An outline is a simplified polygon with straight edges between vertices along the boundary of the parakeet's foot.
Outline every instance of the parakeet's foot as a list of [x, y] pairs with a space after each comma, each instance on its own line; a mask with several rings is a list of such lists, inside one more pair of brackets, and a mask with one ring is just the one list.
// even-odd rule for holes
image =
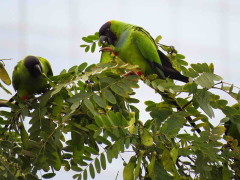
[[101, 51], [106, 52], [113, 52], [114, 51], [112, 47], [103, 47], [99, 50]]
[[142, 74], [142, 72], [140, 71], [134, 72], [136, 71], [130, 71], [126, 73], [121, 76], [124, 77], [130, 75], [134, 75], [141, 76]]
[[102, 47], [100, 50], [100, 51], [105, 52], [109, 52], [115, 56], [119, 55], [117, 54], [119, 53], [115, 52], [113, 47]]

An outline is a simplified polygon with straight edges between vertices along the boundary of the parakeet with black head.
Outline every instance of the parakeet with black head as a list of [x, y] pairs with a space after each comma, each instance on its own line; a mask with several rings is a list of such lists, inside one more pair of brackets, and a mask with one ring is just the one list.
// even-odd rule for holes
[[[134, 65], [138, 65], [142, 72], [136, 74], [145, 74], [143, 75], [157, 74], [159, 78], [164, 79], [167, 77], [172, 79], [181, 81], [186, 83], [189, 82], [189, 78], [183, 75], [173, 67], [171, 62], [169, 58], [162, 52], [158, 48], [156, 43], [149, 33], [141, 27], [118, 21], [112, 20], [102, 25], [102, 26], [99, 30], [99, 39], [103, 46], [101, 49], [103, 52], [109, 51], [122, 60], [127, 63]], [[179, 111], [182, 111], [182, 108], [180, 107], [175, 99], [171, 98], [167, 92], [161, 92], [163, 99], [176, 106]], [[104, 54], [101, 58], [101, 62], [109, 62], [109, 54]], [[195, 128], [196, 124], [192, 120], [190, 116], [186, 118], [191, 125]], [[197, 132], [200, 133], [200, 129], [196, 129]]]
[[49, 61], [41, 57], [33, 56], [27, 56], [22, 61], [21, 59], [15, 67], [12, 76], [12, 81], [14, 89], [17, 91], [17, 95], [24, 100], [35, 94], [37, 94], [43, 92], [48, 86], [47, 80], [45, 76], [49, 77], [53, 75], [52, 69], [50, 64]]
[[226, 130], [225, 134], [228, 136], [232, 136], [233, 138], [238, 140], [239, 144], [238, 144], [240, 147], [240, 117], [239, 113], [240, 111], [239, 107], [240, 107], [239, 103], [232, 105], [232, 108], [237, 109], [235, 110], [239, 112], [237, 113], [239, 114], [235, 115], [230, 116], [230, 117], [229, 121], [225, 122], [224, 127], [225, 125]]
[[101, 51], [111, 51], [125, 62], [131, 64], [140, 66], [141, 71], [144, 75], [157, 74], [159, 78], [164, 79], [167, 77], [184, 82], [189, 82], [188, 77], [182, 75], [180, 72], [173, 68], [172, 64], [168, 57], [162, 52], [158, 48], [154, 40], [148, 32], [141, 27], [114, 20], [106, 22], [100, 29], [99, 34], [100, 41], [104, 46]]

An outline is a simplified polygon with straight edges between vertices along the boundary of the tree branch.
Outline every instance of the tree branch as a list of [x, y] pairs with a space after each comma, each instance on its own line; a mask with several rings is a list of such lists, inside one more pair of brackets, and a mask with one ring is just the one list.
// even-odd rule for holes
[[0, 107], [10, 107], [6, 104], [10, 101], [1, 99], [0, 102]]

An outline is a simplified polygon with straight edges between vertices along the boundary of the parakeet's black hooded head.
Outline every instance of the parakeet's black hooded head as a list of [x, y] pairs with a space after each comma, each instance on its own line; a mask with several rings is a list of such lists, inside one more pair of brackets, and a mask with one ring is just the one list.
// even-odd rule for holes
[[110, 28], [111, 26], [111, 21], [106, 22], [108, 23], [103, 24], [101, 28], [99, 29], [99, 33], [100, 41], [103, 45], [107, 44], [108, 45], [114, 45], [115, 40], [116, 42], [116, 37], [114, 33], [112, 32]]
[[42, 67], [40, 62], [38, 58], [34, 56], [27, 56], [24, 60], [24, 64], [31, 75], [35, 77], [43, 75], [42, 74]]

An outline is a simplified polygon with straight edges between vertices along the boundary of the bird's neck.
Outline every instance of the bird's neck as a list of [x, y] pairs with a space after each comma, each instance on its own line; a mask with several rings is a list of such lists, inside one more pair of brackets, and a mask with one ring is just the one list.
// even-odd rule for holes
[[117, 37], [118, 39], [122, 33], [123, 32], [128, 29], [132, 27], [133, 27], [133, 25], [118, 21], [117, 23], [113, 23], [111, 26], [111, 30], [117, 34], [115, 34]]

